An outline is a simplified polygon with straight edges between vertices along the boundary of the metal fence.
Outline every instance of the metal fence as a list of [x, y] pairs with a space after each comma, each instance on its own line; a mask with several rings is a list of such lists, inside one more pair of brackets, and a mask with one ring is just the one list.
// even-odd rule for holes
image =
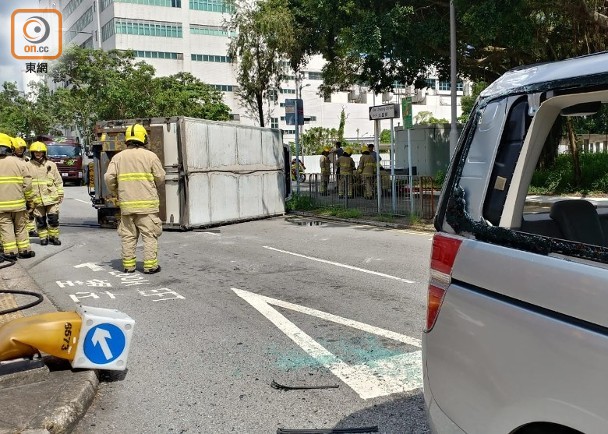
[[[359, 175], [332, 175], [324, 181], [320, 174], [307, 174], [305, 181], [300, 183], [300, 195], [309, 197], [314, 200], [316, 205], [323, 206], [341, 207], [360, 210], [364, 214], [368, 215], [377, 214], [388, 214], [398, 216], [409, 216], [413, 215], [426, 219], [430, 219], [434, 216], [441, 186], [434, 184], [433, 177], [400, 175], [391, 176], [389, 171], [381, 171], [381, 194], [378, 200], [376, 176], [366, 177]], [[294, 180], [292, 191], [296, 192], [296, 184]]]

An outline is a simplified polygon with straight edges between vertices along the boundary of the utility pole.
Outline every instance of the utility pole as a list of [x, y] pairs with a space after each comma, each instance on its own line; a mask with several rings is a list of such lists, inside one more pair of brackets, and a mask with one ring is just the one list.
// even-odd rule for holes
[[450, 61], [451, 95], [451, 118], [450, 141], [450, 157], [454, 155], [458, 139], [457, 122], [457, 68], [456, 59], [457, 55], [456, 44], [456, 15], [455, 11], [454, 0], [450, 0]]

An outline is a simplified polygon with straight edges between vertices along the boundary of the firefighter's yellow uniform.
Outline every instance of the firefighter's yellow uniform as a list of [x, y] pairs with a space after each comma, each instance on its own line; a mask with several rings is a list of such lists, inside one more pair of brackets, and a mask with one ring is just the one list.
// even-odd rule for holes
[[33, 142], [30, 146], [30, 152], [32, 157], [28, 164], [32, 179], [34, 214], [41, 246], [47, 245], [50, 243], [54, 245], [61, 245], [59, 238], [59, 206], [64, 197], [63, 182], [62, 178], [55, 163], [46, 158], [47, 149], [45, 144], [41, 142]]
[[[14, 156], [15, 156], [25, 162], [29, 162], [30, 158], [24, 154], [27, 148], [27, 145], [24, 139], [20, 137], [16, 137], [13, 139], [14, 151]], [[28, 211], [28, 215], [27, 230], [30, 237], [38, 237], [36, 229], [35, 220], [32, 207], [32, 209]], [[26, 164], [26, 166], [29, 171], [29, 165]]]
[[158, 263], [158, 238], [162, 233], [162, 223], [159, 217], [159, 198], [158, 189], [164, 185], [165, 171], [160, 160], [157, 155], [144, 147], [148, 142], [148, 134], [142, 125], [136, 124], [127, 128], [125, 135], [125, 140], [128, 148], [115, 155], [111, 160], [104, 176], [105, 181], [111, 193], [118, 198], [121, 215], [118, 232], [122, 242], [122, 264], [125, 272], [134, 272], [136, 268], [136, 246], [140, 233], [144, 246], [144, 273], [150, 274], [160, 271], [160, 267]]
[[353, 197], [353, 174], [355, 169], [355, 165], [354, 161], [351, 156], [352, 152], [352, 147], [347, 147], [342, 155], [338, 158], [337, 162], [339, 169], [339, 178], [338, 193], [340, 198], [342, 198], [347, 190], [348, 197], [351, 198]]
[[12, 259], [16, 259], [18, 253], [21, 258], [33, 257], [35, 253], [30, 250], [30, 243], [26, 228], [27, 224], [27, 208], [32, 199], [32, 180], [25, 163], [12, 155], [12, 138], [5, 134], [0, 133], [0, 232], [5, 256]]
[[319, 162], [320, 163], [321, 177], [320, 194], [324, 195], [328, 195], [328, 186], [330, 177], [331, 169], [331, 162], [329, 156], [330, 148], [326, 147], [322, 152]]
[[371, 156], [369, 151], [367, 147], [363, 145], [362, 150], [362, 155], [359, 161], [359, 165], [357, 171], [362, 176], [364, 185], [364, 197], [367, 199], [373, 199], [374, 176], [376, 173], [376, 162], [373, 156]]

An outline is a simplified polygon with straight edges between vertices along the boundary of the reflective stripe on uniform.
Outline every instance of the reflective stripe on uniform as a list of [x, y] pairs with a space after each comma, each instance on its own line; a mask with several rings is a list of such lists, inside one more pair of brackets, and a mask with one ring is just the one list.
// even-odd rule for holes
[[120, 208], [143, 208], [141, 209], [150, 208], [154, 208], [159, 206], [160, 202], [159, 200], [144, 200], [140, 201], [120, 201]]
[[126, 173], [124, 174], [119, 174], [117, 178], [120, 181], [139, 181], [144, 180], [151, 181], [155, 180], [152, 173]]
[[13, 242], [3, 242], [2, 245], [5, 251], [8, 250], [12, 250], [17, 248], [17, 242], [15, 241]]
[[17, 207], [21, 206], [25, 206], [26, 202], [25, 198], [21, 199], [12, 201], [0, 201], [0, 209], [7, 208]]
[[158, 265], [158, 259], [152, 259], [150, 260], [144, 260], [144, 270], [148, 270], [155, 269]]
[[123, 258], [122, 262], [123, 264], [123, 268], [128, 269], [130, 269], [135, 268], [136, 264], [136, 258], [132, 258], [126, 259]]
[[28, 238], [27, 240], [23, 241], [17, 241], [16, 244], [17, 248], [21, 251], [21, 250], [28, 249], [30, 246], [30, 242]]
[[0, 184], [18, 184], [23, 183], [23, 177], [15, 176], [17, 177], [5, 176], [0, 176]]

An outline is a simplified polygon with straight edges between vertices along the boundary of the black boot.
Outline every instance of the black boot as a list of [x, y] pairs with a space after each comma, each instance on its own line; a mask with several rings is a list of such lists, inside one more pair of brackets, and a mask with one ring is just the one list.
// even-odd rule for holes
[[38, 237], [38, 232], [35, 230], [30, 230], [28, 234], [30, 238], [31, 237]]
[[19, 258], [30, 258], [35, 257], [35, 252], [33, 251], [27, 251], [25, 252], [21, 252], [18, 254]]
[[17, 254], [15, 253], [5, 253], [4, 256], [6, 259], [11, 260], [17, 260]]
[[48, 245], [49, 242], [47, 238], [45, 238], [40, 240], [40, 244], [41, 246], [45, 246]]
[[49, 240], [50, 244], [57, 246], [61, 245], [61, 241], [58, 238], [54, 237], [49, 237]]

